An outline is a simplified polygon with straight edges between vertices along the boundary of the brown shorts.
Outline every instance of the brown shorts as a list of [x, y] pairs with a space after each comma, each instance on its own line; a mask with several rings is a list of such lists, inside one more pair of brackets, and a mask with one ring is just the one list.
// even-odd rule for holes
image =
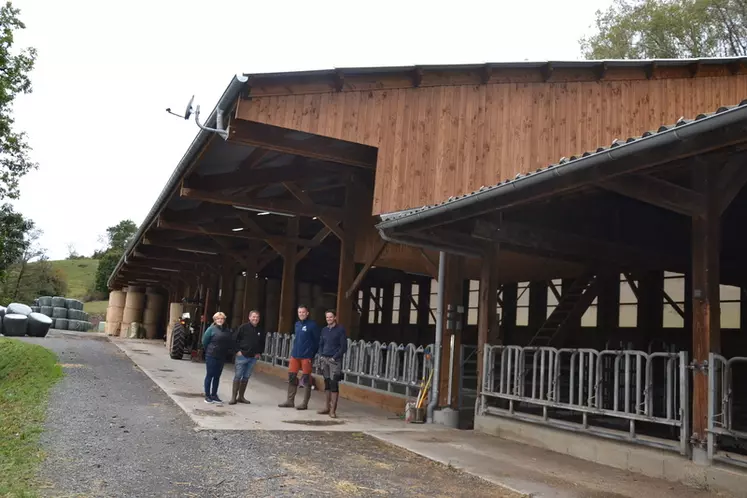
[[341, 376], [341, 362], [337, 361], [331, 357], [326, 357], [322, 356], [320, 359], [320, 365], [322, 370], [322, 374], [324, 378], [329, 379], [335, 378], [335, 376], [338, 380]]

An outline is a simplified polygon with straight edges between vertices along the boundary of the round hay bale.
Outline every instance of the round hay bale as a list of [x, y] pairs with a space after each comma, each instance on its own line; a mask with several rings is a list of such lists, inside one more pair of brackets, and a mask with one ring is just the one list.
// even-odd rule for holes
[[28, 317], [28, 335], [32, 337], [45, 337], [52, 326], [53, 320], [48, 316], [38, 313], [31, 313]]
[[65, 318], [55, 318], [54, 321], [54, 328], [60, 330], [68, 330], [69, 324], [69, 320]]
[[3, 332], [6, 337], [21, 337], [26, 335], [28, 320], [27, 315], [7, 313], [3, 318]]
[[55, 307], [53, 308], [52, 317], [54, 318], [58, 318], [63, 319], [68, 318], [68, 311], [66, 308], [62, 307]]
[[83, 304], [81, 301], [74, 299], [66, 299], [66, 307], [69, 309], [78, 310], [82, 311], [83, 309]]
[[67, 318], [71, 320], [80, 320], [80, 313], [82, 313], [78, 310], [72, 308], [67, 310]]
[[0, 321], [5, 314], [6, 314], [7, 308], [0, 306]]
[[124, 308], [126, 299], [126, 293], [122, 291], [111, 291], [109, 295], [109, 307], [115, 307]]
[[32, 313], [39, 313], [40, 311], [40, 307], [38, 306], [31, 306]]
[[40, 313], [45, 315], [49, 317], [53, 317], [53, 309], [55, 309], [51, 306], [41, 306], [40, 309]]
[[52, 305], [52, 300], [53, 298], [49, 296], [42, 296], [38, 298], [39, 306], [47, 306], [51, 307]]
[[80, 311], [80, 320], [86, 321], [90, 321], [90, 317], [89, 313], [82, 311]]
[[24, 304], [18, 303], [10, 303], [7, 308], [7, 314], [18, 314], [22, 315], [27, 316], [32, 312], [32, 309], [28, 306]]
[[66, 307], [66, 298], [57, 296], [52, 298], [52, 303], [50, 304], [54, 307]]
[[68, 322], [68, 330], [73, 331], [83, 331], [83, 322], [79, 320], [73, 319], [69, 319]]

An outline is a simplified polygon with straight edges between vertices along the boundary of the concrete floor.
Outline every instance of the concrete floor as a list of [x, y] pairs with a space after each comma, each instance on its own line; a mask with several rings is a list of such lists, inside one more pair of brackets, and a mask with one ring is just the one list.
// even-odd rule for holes
[[[526, 496], [566, 498], [591, 497], [631, 497], [654, 496], [664, 498], [682, 498], [724, 496], [612, 468], [575, 458], [485, 435], [430, 425], [407, 424], [387, 412], [341, 399], [338, 409], [340, 418], [335, 421], [315, 413], [322, 404], [322, 393], [314, 392], [309, 410], [304, 412], [278, 408], [277, 404], [284, 399], [285, 383], [277, 378], [260, 374], [253, 375], [247, 395], [253, 404], [217, 407], [205, 404], [202, 398], [202, 383], [204, 376], [204, 365], [182, 360], [171, 360], [161, 341], [111, 339], [119, 348], [184, 410], [200, 429], [211, 430], [334, 431], [361, 432], [393, 445], [480, 477], [504, 488]], [[233, 367], [226, 365], [219, 394], [225, 401], [229, 398]]]

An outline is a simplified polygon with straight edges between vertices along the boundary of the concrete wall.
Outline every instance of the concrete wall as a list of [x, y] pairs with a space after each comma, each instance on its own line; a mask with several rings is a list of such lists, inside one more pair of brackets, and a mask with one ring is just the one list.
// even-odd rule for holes
[[737, 469], [714, 465], [706, 466], [697, 465], [687, 458], [674, 453], [582, 434], [568, 432], [546, 426], [487, 415], [475, 417], [475, 431], [564, 454], [619, 469], [700, 488], [731, 493], [737, 496], [744, 496], [747, 488], [747, 472]]

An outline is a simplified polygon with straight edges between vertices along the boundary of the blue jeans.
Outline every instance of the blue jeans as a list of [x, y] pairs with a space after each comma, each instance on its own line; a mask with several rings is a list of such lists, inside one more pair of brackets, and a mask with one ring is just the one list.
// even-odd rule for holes
[[235, 372], [234, 381], [247, 381], [251, 376], [254, 368], [257, 361], [257, 357], [246, 357], [242, 355], [235, 357]]
[[206, 371], [207, 371], [204, 383], [204, 391], [206, 395], [217, 396], [219, 382], [224, 366], [224, 360], [210, 356], [206, 356]]

